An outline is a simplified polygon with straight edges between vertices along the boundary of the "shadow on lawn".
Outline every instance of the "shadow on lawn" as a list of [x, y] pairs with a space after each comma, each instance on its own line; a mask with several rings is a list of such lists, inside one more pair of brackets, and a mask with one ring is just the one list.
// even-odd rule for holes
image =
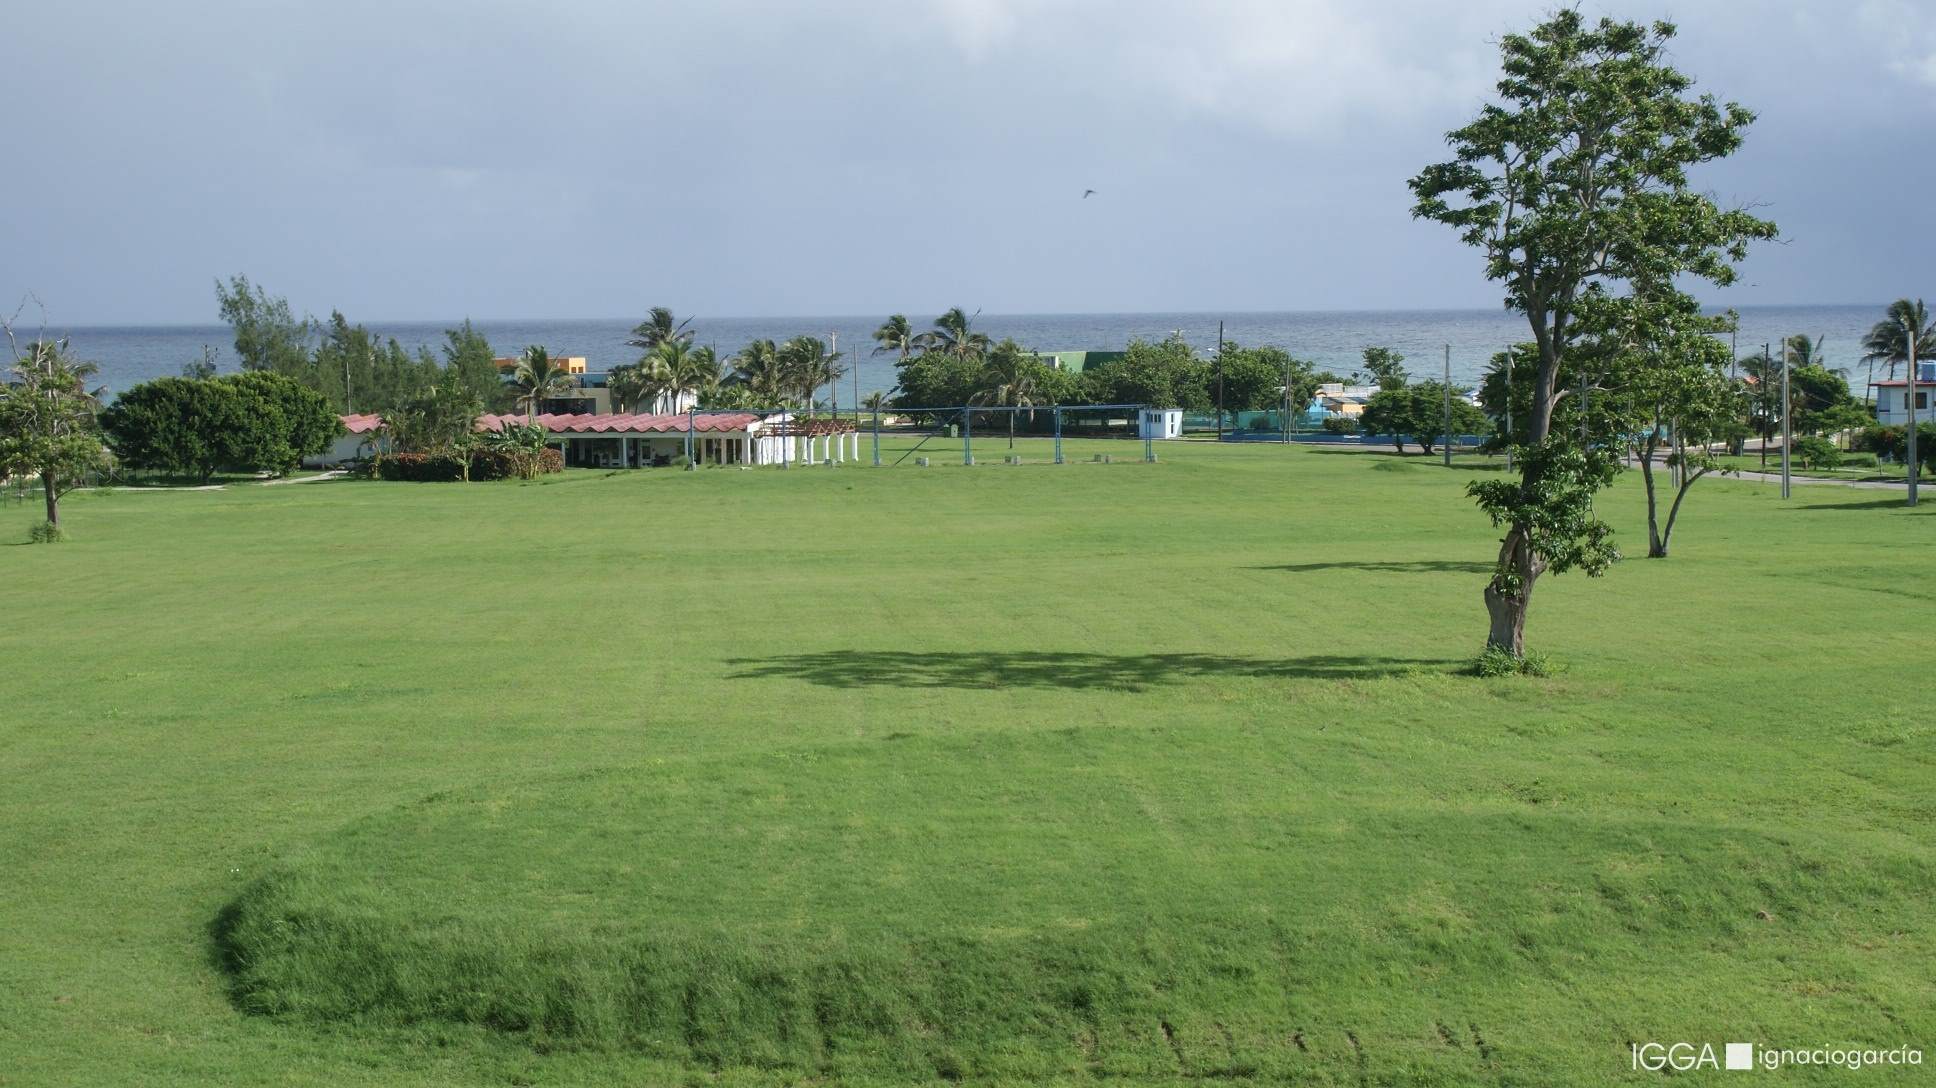
[[1233, 677], [1300, 679], [1360, 679], [1394, 675], [1414, 670], [1445, 671], [1466, 664], [1461, 661], [1356, 655], [1320, 655], [1283, 659], [1258, 659], [1191, 653], [1117, 655], [1085, 652], [923, 652], [847, 650], [729, 661], [737, 669], [729, 679], [795, 679], [825, 687], [846, 688], [874, 687], [987, 689], [1011, 687], [1138, 690], [1198, 678]]
[[1810, 511], [1821, 510], [1837, 510], [1854, 511], [1893, 508], [1900, 509], [1907, 513], [1919, 513], [1924, 509], [1921, 504], [1913, 510], [1907, 507], [1905, 495], [1898, 493], [1894, 497], [1858, 502], [1809, 503], [1791, 507], [1796, 510]]
[[1438, 560], [1416, 560], [1412, 561], [1344, 561], [1253, 566], [1247, 569], [1298, 573], [1337, 570], [1352, 570], [1394, 573], [1440, 573], [1451, 572], [1474, 573], [1492, 573], [1494, 566], [1485, 562]]

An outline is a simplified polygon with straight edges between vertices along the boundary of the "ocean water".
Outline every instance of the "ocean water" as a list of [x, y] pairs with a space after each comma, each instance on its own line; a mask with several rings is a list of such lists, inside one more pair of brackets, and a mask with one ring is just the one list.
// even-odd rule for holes
[[[1178, 331], [1202, 352], [1213, 352], [1221, 320], [1226, 339], [1248, 347], [1270, 343], [1344, 376], [1358, 368], [1363, 347], [1381, 344], [1403, 353], [1414, 374], [1438, 376], [1449, 345], [1454, 380], [1473, 382], [1493, 353], [1529, 337], [1524, 319], [1501, 310], [1442, 311], [1336, 311], [1332, 312], [977, 315], [973, 326], [997, 339], [1010, 337], [1035, 350], [1119, 350], [1134, 338], [1158, 339]], [[100, 364], [103, 383], [116, 392], [151, 378], [179, 373], [183, 364], [201, 358], [204, 344], [219, 349], [218, 364], [225, 371], [237, 366], [228, 329], [220, 324], [203, 326], [83, 327], [56, 331], [71, 336], [75, 354]], [[751, 339], [834, 334], [852, 372], [841, 382], [840, 401], [849, 404], [854, 394], [891, 389], [895, 378], [892, 357], [873, 355], [871, 333], [886, 315], [758, 318], [694, 318], [695, 343], [712, 346], [725, 358]], [[1858, 392], [1867, 380], [1858, 342], [1885, 309], [1876, 305], [1743, 307], [1737, 349], [1743, 355], [1795, 332], [1824, 337], [1829, 366], [1846, 368]], [[557, 354], [586, 356], [594, 371], [635, 360], [638, 353], [624, 343], [636, 319], [499, 320], [472, 319], [501, 356], [537, 343]], [[451, 321], [367, 322], [372, 331], [415, 349], [420, 344], [438, 348]], [[933, 316], [910, 314], [918, 329]]]

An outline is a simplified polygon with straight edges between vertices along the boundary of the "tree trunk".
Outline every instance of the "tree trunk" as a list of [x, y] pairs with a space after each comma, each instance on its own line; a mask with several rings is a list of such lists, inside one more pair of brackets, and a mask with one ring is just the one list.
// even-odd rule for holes
[[1488, 648], [1498, 648], [1519, 659], [1524, 653], [1524, 630], [1534, 583], [1547, 564], [1531, 549], [1529, 535], [1523, 526], [1514, 525], [1502, 541], [1498, 565], [1484, 592], [1484, 598], [1490, 617], [1490, 627], [1487, 643]]
[[58, 499], [56, 487], [56, 480], [53, 474], [45, 471], [41, 474], [47, 523], [57, 528], [59, 524]]
[[1642, 449], [1640, 463], [1645, 489], [1649, 538], [1648, 556], [1652, 558], [1665, 557], [1666, 553], [1665, 540], [1660, 528], [1658, 512], [1658, 497], [1652, 470], [1652, 459], [1654, 450], [1650, 445]]

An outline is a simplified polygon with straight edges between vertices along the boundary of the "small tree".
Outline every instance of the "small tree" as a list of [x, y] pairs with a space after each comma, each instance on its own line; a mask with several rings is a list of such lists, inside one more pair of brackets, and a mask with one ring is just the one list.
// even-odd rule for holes
[[86, 386], [99, 370], [94, 364], [70, 358], [66, 341], [37, 338], [22, 348], [15, 340], [11, 321], [3, 324], [14, 359], [8, 384], [0, 392], [0, 476], [26, 475], [39, 477], [44, 497], [45, 523], [35, 534], [35, 539], [50, 542], [61, 539], [59, 500], [66, 493], [111, 465], [98, 425], [99, 392]]
[[1753, 114], [1739, 106], [1688, 95], [1693, 81], [1664, 62], [1675, 28], [1664, 21], [1651, 27], [1605, 19], [1591, 25], [1577, 10], [1562, 9], [1526, 34], [1505, 35], [1497, 102], [1484, 106], [1475, 121], [1447, 135], [1455, 155], [1413, 177], [1414, 216], [1447, 225], [1484, 254], [1485, 275], [1503, 286], [1507, 305], [1527, 318], [1538, 355], [1516, 480], [1475, 481], [1467, 490], [1504, 533], [1484, 596], [1489, 616], [1488, 646], [1516, 658], [1524, 654], [1524, 629], [1534, 585], [1541, 574], [1577, 568], [1596, 575], [1617, 558], [1607, 526], [1592, 515], [1591, 493], [1611, 481], [1617, 463], [1607, 451], [1553, 426], [1553, 415], [1569, 392], [1559, 383], [1583, 321], [1591, 329], [1593, 311], [1625, 284], [1673, 283], [1682, 276], [1727, 285], [1750, 240], [1773, 237], [1775, 227], [1741, 210], [1724, 210], [1690, 185], [1687, 169], [1736, 151]]
[[[1715, 335], [1729, 319], [1704, 316], [1696, 299], [1670, 288], [1660, 288], [1650, 298], [1625, 300], [1611, 311], [1620, 318], [1609, 334], [1616, 342], [1607, 349], [1617, 386], [1602, 399], [1618, 417], [1613, 428], [1640, 465], [1645, 487], [1650, 558], [1665, 558], [1682, 504], [1696, 481], [1724, 466], [1708, 447], [1728, 435], [1738, 419], [1741, 397], [1726, 375], [1730, 350]], [[1661, 455], [1673, 478], [1673, 497], [1663, 519], [1654, 468]]]

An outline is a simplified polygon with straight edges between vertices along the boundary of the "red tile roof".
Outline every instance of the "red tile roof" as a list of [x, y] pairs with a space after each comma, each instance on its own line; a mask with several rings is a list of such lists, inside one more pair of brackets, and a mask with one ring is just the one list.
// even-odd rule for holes
[[[534, 420], [552, 434], [581, 434], [686, 433], [689, 416], [685, 414], [540, 414]], [[703, 433], [744, 430], [762, 417], [752, 413], [718, 412], [693, 414], [690, 418], [691, 430]], [[478, 430], [499, 431], [507, 424], [522, 424], [527, 421], [525, 416], [513, 414], [497, 415], [479, 416], [477, 423]]]
[[382, 425], [382, 417], [377, 414], [351, 414], [340, 416], [341, 421], [347, 432], [351, 434], [365, 434], [380, 429]]

